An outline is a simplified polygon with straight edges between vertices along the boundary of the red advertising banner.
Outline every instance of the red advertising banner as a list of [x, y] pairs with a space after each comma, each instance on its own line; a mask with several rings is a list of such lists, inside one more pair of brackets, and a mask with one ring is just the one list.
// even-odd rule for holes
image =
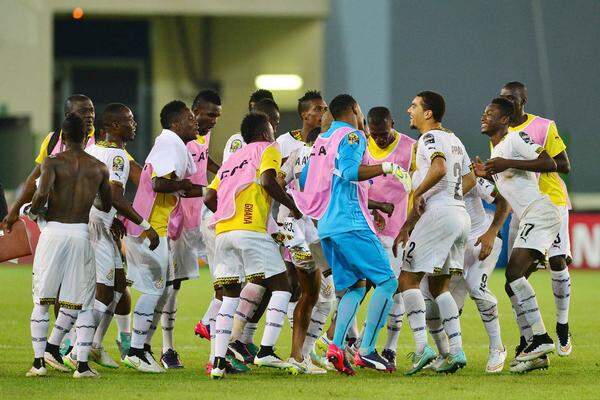
[[600, 213], [584, 213], [572, 212], [570, 215], [570, 222], [569, 226], [571, 243], [571, 250], [573, 261], [570, 268], [600, 270]]

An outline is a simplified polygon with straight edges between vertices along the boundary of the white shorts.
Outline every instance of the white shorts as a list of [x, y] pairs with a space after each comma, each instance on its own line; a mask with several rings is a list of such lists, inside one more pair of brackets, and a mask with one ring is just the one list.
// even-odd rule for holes
[[208, 265], [211, 276], [214, 282], [215, 258], [215, 242], [216, 236], [214, 228], [209, 228], [209, 224], [213, 214], [206, 206], [203, 209], [200, 229], [205, 251], [206, 257], [206, 261]]
[[464, 261], [464, 250], [470, 229], [470, 218], [464, 207], [457, 206], [428, 208], [417, 223], [411, 234], [404, 251], [402, 269], [404, 271], [416, 273], [422, 272], [432, 274], [458, 274], [462, 273]]
[[393, 245], [395, 238], [392, 238], [384, 236], [379, 238], [383, 246], [386, 251], [390, 264], [396, 278], [398, 278], [401, 270], [402, 264], [402, 249], [399, 245], [399, 251], [400, 257], [395, 257], [393, 253]]
[[170, 256], [168, 283], [176, 279], [182, 280], [199, 278], [198, 251], [199, 245], [201, 241], [200, 227], [195, 229], [183, 230], [178, 240], [169, 240]]
[[34, 258], [32, 286], [33, 299], [36, 304], [53, 304], [58, 294], [60, 307], [78, 310], [88, 310], [93, 308], [96, 284], [96, 276], [94, 254], [89, 238], [88, 224], [67, 224], [50, 221], [41, 231]]
[[147, 294], [162, 295], [165, 289], [166, 285], [169, 263], [169, 258], [168, 241], [166, 237], [160, 237], [160, 241], [158, 247], [154, 250], [150, 250], [149, 246], [150, 242], [144, 235], [137, 237], [127, 235], [125, 238], [127, 265], [127, 279], [133, 282], [131, 286], [143, 293]]
[[538, 250], [543, 256], [548, 256], [549, 249], [555, 240], [561, 228], [561, 220], [558, 208], [552, 204], [548, 198], [542, 198], [529, 205], [521, 217], [518, 228], [514, 237], [514, 241], [513, 248], [524, 248]]
[[278, 246], [267, 233], [241, 230], [235, 230], [217, 234], [215, 244], [215, 253], [216, 265], [214, 275], [216, 284], [222, 285], [241, 282], [254, 277], [263, 278], [268, 278], [286, 271]]
[[[279, 229], [275, 234], [282, 239], [283, 246], [289, 251], [290, 257], [290, 262], [298, 269], [310, 273], [318, 269], [322, 271], [330, 269], [324, 257], [316, 229], [312, 221], [307, 217], [297, 220], [292, 217], [286, 217]], [[313, 249], [320, 253], [313, 255]]]
[[96, 282], [110, 287], [114, 287], [115, 277], [115, 270], [124, 268], [119, 250], [110, 231], [105, 225], [103, 221], [91, 218], [89, 223], [90, 241], [94, 251], [96, 268]]
[[490, 255], [482, 261], [478, 259], [481, 248], [480, 244], [475, 248], [476, 238], [472, 238], [467, 241], [465, 249], [465, 262], [462, 276], [453, 276], [450, 283], [450, 291], [454, 298], [457, 304], [459, 309], [462, 309], [467, 295], [472, 298], [476, 299], [485, 300], [497, 304], [497, 300], [488, 287], [488, 283], [498, 260], [502, 247], [502, 239], [496, 238]]

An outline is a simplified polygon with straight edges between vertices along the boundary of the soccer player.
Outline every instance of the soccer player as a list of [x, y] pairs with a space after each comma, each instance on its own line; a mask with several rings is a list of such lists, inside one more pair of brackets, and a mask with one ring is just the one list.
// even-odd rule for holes
[[[8, 231], [19, 218], [19, 211], [23, 205], [31, 201], [33, 195], [36, 189], [36, 180], [40, 175], [40, 166], [47, 156], [52, 154], [56, 154], [64, 150], [66, 146], [61, 139], [62, 135], [60, 128], [56, 128], [45, 137], [40, 147], [39, 153], [35, 160], [36, 164], [26, 181], [23, 189], [20, 195], [15, 202], [11, 210], [3, 221]], [[74, 115], [82, 119], [84, 124], [84, 129], [87, 135], [84, 139], [84, 147], [89, 137], [94, 137], [94, 125], [95, 111], [93, 103], [87, 96], [80, 94], [75, 94], [70, 96], [65, 100], [64, 107], [64, 116]]]
[[33, 264], [33, 290], [34, 306], [31, 316], [31, 334], [35, 357], [32, 367], [26, 375], [30, 377], [47, 375], [44, 360], [57, 370], [68, 371], [61, 358], [58, 345], [65, 332], [58, 320], [47, 344], [46, 339], [49, 322], [49, 307], [58, 296], [60, 308], [58, 319], [76, 320], [78, 355], [78, 364], [73, 376], [77, 378], [95, 378], [100, 376], [88, 366], [88, 357], [95, 329], [93, 306], [96, 279], [93, 250], [89, 238], [88, 224], [90, 209], [98, 194], [97, 208], [107, 213], [111, 206], [111, 195], [106, 165], [84, 152], [85, 130], [83, 121], [78, 117], [70, 115], [63, 120], [61, 138], [65, 148], [62, 153], [48, 157], [41, 164], [39, 185], [33, 196], [30, 211], [33, 216], [42, 216], [47, 222], [40, 235]]
[[560, 229], [560, 214], [557, 208], [546, 195], [540, 192], [535, 172], [549, 172], [556, 171], [556, 163], [542, 147], [531, 140], [527, 133], [508, 130], [510, 119], [514, 112], [514, 104], [506, 98], [495, 98], [485, 109], [481, 119], [481, 132], [489, 137], [493, 147], [491, 153], [492, 158], [484, 164], [479, 160], [473, 165], [479, 177], [493, 178], [500, 193], [506, 198], [519, 222], [519, 228], [506, 269], [506, 279], [511, 292], [511, 303], [516, 304], [531, 328], [533, 337], [515, 359], [519, 362], [531, 361], [554, 351], [554, 344], [547, 332], [537, 303], [535, 291], [527, 280], [528, 273], [540, 262], [545, 262], [545, 258]]
[[428, 280], [429, 288], [438, 307], [442, 318], [445, 332], [449, 339], [449, 354], [436, 371], [452, 373], [465, 366], [467, 362], [462, 346], [459, 312], [455, 301], [448, 290], [451, 274], [462, 274], [464, 259], [464, 250], [470, 227], [470, 222], [463, 199], [463, 180], [467, 191], [474, 185], [475, 179], [470, 169], [470, 161], [462, 143], [452, 132], [442, 129], [441, 123], [445, 110], [445, 101], [440, 94], [430, 91], [424, 91], [417, 94], [407, 111], [410, 117], [410, 127], [419, 131], [420, 136], [417, 143], [416, 170], [413, 175], [413, 206], [394, 243], [394, 250], [397, 255], [397, 246], [400, 242], [405, 245], [402, 269], [399, 280], [406, 313], [415, 340], [416, 350], [412, 355], [412, 366], [405, 374], [414, 375], [435, 358], [434, 351], [427, 345], [425, 306], [420, 284], [425, 275]]
[[[370, 135], [367, 141], [367, 163], [371, 165], [390, 162], [400, 165], [404, 170], [409, 171], [413, 162], [414, 145], [416, 141], [408, 136], [397, 131], [393, 128], [394, 124], [390, 111], [385, 107], [375, 107], [368, 111], [367, 119]], [[379, 176], [374, 179], [369, 191], [369, 200], [394, 204], [393, 211], [390, 215], [373, 210], [373, 214], [378, 216], [375, 226], [377, 234], [385, 249], [396, 279], [400, 275], [401, 259], [394, 256], [393, 251], [393, 243], [406, 219], [409, 202], [409, 191], [405, 191], [402, 183], [390, 176]], [[393, 305], [388, 316], [387, 331], [387, 339], [381, 355], [387, 360], [390, 365], [396, 367], [396, 352], [398, 339], [404, 316], [404, 306], [401, 293], [397, 290], [393, 298]]]
[[292, 199], [281, 189], [276, 179], [281, 163], [281, 155], [274, 141], [273, 127], [264, 113], [251, 113], [244, 118], [241, 125], [241, 132], [246, 145], [223, 163], [217, 175], [208, 187], [204, 203], [215, 213], [211, 223], [215, 228], [216, 235], [215, 254], [215, 280], [223, 286], [223, 300], [216, 319], [215, 342], [215, 359], [210, 376], [215, 379], [222, 378], [225, 373], [225, 358], [233, 326], [233, 317], [240, 303], [241, 281], [257, 276], [263, 279], [265, 284], [272, 294], [267, 310], [267, 321], [260, 348], [254, 360], [254, 364], [287, 369], [291, 366], [276, 355], [273, 348], [279, 336], [291, 293], [284, 266], [277, 246], [267, 233], [267, 226], [272, 198], [287, 206], [297, 218], [301, 216]]
[[125, 238], [128, 267], [128, 278], [133, 281], [133, 287], [141, 292], [134, 309], [133, 331], [130, 350], [122, 362], [127, 366], [143, 372], [159, 373], [164, 371], [152, 355], [150, 342], [166, 299], [165, 291], [169, 264], [167, 233], [170, 215], [177, 203], [178, 196], [195, 197], [202, 195], [202, 186], [193, 183], [187, 178], [195, 173], [196, 166], [185, 144], [195, 139], [198, 133], [197, 121], [189, 108], [182, 101], [172, 101], [164, 106], [160, 114], [161, 125], [164, 129], [157, 138], [145, 162], [133, 204], [135, 210], [145, 219], [158, 234], [160, 238], [158, 247], [151, 251], [148, 246], [148, 238], [143, 229], [130, 221], [126, 221], [127, 234]]
[[[226, 143], [224, 148], [223, 157], [223, 163], [228, 159], [230, 155], [234, 153], [245, 145], [245, 143], [241, 134], [242, 133], [236, 133], [229, 138]], [[259, 89], [252, 93], [249, 99], [248, 106], [248, 112], [252, 112], [254, 109], [256, 104], [262, 100], [267, 99], [274, 101], [273, 93], [268, 90], [264, 89]]]
[[[167, 298], [162, 312], [161, 323], [163, 335], [163, 344], [161, 362], [165, 368], [182, 368], [183, 364], [174, 348], [173, 338], [177, 308], [177, 297], [183, 280], [199, 278], [198, 261], [198, 251], [202, 243], [200, 228], [201, 214], [203, 203], [201, 198], [188, 198], [182, 197], [179, 202], [170, 219], [170, 243], [171, 261], [169, 271], [169, 280], [167, 284]], [[192, 110], [198, 124], [199, 133], [195, 140], [190, 141], [186, 145], [196, 164], [196, 173], [190, 177], [191, 182], [203, 186], [208, 186], [207, 175], [208, 171], [216, 173], [219, 167], [210, 157], [208, 153], [211, 132], [221, 114], [221, 99], [217, 93], [211, 90], [201, 90], [192, 103]]]
[[[511, 101], [515, 108], [515, 113], [511, 118], [508, 132], [521, 131], [527, 133], [531, 140], [543, 147], [546, 152], [553, 158], [557, 166], [556, 171], [540, 173], [538, 177], [540, 191], [548, 196], [553, 203], [558, 207], [561, 217], [561, 225], [560, 230], [550, 249], [548, 254], [552, 280], [552, 286], [556, 308], [556, 331], [558, 339], [557, 355], [562, 356], [567, 356], [571, 354], [572, 348], [571, 336], [569, 332], [568, 319], [570, 299], [570, 277], [568, 268], [571, 258], [569, 232], [569, 199], [566, 187], [558, 173], [568, 174], [570, 170], [570, 164], [565, 145], [558, 131], [554, 121], [524, 112], [527, 101], [527, 88], [520, 82], [509, 82], [500, 90], [500, 97], [504, 97]], [[517, 349], [517, 355], [525, 346], [527, 341], [531, 336], [531, 330], [524, 319], [520, 318], [521, 341]], [[519, 219], [513, 214], [510, 230], [510, 245], [515, 240]]]
[[[390, 174], [408, 186], [409, 176], [399, 165], [389, 162], [376, 165], [363, 165], [366, 147], [366, 138], [362, 130], [364, 117], [359, 105], [351, 95], [343, 94], [335, 97], [328, 106], [335, 120], [328, 131], [318, 137], [300, 179], [300, 190], [292, 191], [295, 200], [301, 210], [311, 217], [318, 220], [318, 233], [327, 262], [332, 267], [335, 290], [345, 292], [339, 303], [334, 338], [327, 351], [327, 357], [337, 370], [350, 376], [355, 372], [344, 356], [344, 341], [348, 329], [355, 317], [357, 309], [366, 292], [366, 279], [370, 280], [376, 287], [369, 304], [364, 337], [355, 359], [356, 365], [387, 371], [392, 369], [388, 362], [377, 353], [375, 346], [379, 332], [393, 303], [392, 297], [397, 287], [397, 283], [382, 245], [376, 235], [367, 206], [369, 180], [383, 174]], [[332, 175], [322, 171], [333, 171]]]
[[111, 358], [102, 345], [103, 340], [114, 314], [116, 306], [119, 302], [125, 289], [125, 281], [116, 282], [116, 269], [123, 269], [120, 250], [120, 241], [116, 242], [110, 230], [117, 212], [145, 229], [145, 233], [150, 240], [150, 249], [153, 250], [159, 243], [158, 235], [150, 225], [133, 208], [131, 204], [124, 197], [124, 190], [129, 177], [129, 156], [124, 148], [126, 143], [134, 139], [137, 125], [130, 109], [125, 105], [118, 103], [112, 103], [106, 106], [102, 116], [102, 123], [105, 138], [86, 148], [86, 152], [104, 163], [108, 169], [113, 201], [111, 210], [107, 212], [100, 211], [93, 205], [91, 209], [89, 225], [91, 241], [95, 256], [96, 272], [96, 298], [94, 309], [98, 323], [91, 349], [90, 358], [100, 365], [110, 368], [118, 368], [118, 364]]
[[[507, 202], [498, 192], [492, 183], [482, 178], [477, 178], [477, 184], [464, 197], [466, 208], [471, 220], [471, 228], [465, 250], [465, 262], [462, 276], [452, 276], [449, 288], [459, 310], [462, 310], [467, 294], [474, 300], [489, 338], [489, 353], [485, 371], [489, 373], [498, 373], [502, 371], [506, 357], [506, 350], [502, 342], [499, 321], [497, 302], [496, 298], [489, 288], [489, 280], [497, 262], [502, 248], [502, 241], [499, 236], [499, 232], [510, 210]], [[443, 327], [438, 308], [427, 287], [427, 280], [423, 280], [421, 289], [425, 297], [427, 323], [428, 329], [437, 346], [439, 354], [435, 361], [426, 367], [434, 370], [440, 366], [448, 352], [448, 339]], [[488, 214], [483, 207], [483, 200], [489, 203], [495, 203], [496, 207], [493, 219]]]

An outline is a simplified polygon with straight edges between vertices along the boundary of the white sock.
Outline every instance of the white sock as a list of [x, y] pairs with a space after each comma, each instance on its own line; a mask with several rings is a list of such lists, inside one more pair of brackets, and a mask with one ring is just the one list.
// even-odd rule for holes
[[245, 326], [248, 320], [252, 318], [260, 304], [266, 290], [266, 288], [251, 282], [248, 282], [243, 288], [240, 294], [239, 301], [234, 317], [232, 332], [230, 339], [231, 342], [238, 340], [242, 335]]
[[444, 330], [437, 303], [425, 297], [426, 311], [426, 323], [430, 334], [433, 339], [439, 354], [443, 356], [449, 354], [449, 345], [447, 336]]
[[89, 353], [91, 348], [94, 334], [96, 326], [94, 312], [93, 310], [83, 310], [79, 312], [76, 324], [77, 334], [77, 362], [87, 362]]
[[401, 293], [396, 293], [393, 297], [393, 304], [388, 315], [387, 328], [387, 336], [386, 343], [383, 349], [389, 349], [395, 352], [397, 350], [399, 334], [403, 324], [403, 319], [405, 311]]
[[215, 318], [220, 308], [222, 301], [216, 298], [213, 298], [210, 304], [201, 320], [204, 325], [207, 326], [210, 324], [210, 320], [211, 318]]
[[131, 340], [131, 347], [137, 349], [143, 349], [149, 329], [153, 319], [155, 308], [160, 296], [156, 295], [143, 293], [139, 298], [135, 306], [133, 314], [133, 328]]
[[450, 354], [454, 355], [462, 350], [462, 342], [460, 322], [458, 308], [454, 299], [449, 291], [447, 291], [439, 295], [435, 300], [438, 306], [445, 332], [448, 338], [449, 344]]
[[539, 335], [547, 333], [540, 313], [536, 298], [535, 291], [527, 280], [523, 277], [522, 277], [510, 283], [510, 286], [518, 300], [527, 321], [531, 327], [533, 335]]
[[254, 343], [254, 337], [256, 332], [258, 328], [258, 323], [247, 322], [245, 326], [243, 332], [243, 333], [240, 339], [244, 344], [250, 344]]
[[280, 334], [289, 301], [291, 297], [291, 293], [286, 291], [273, 291], [272, 295], [267, 307], [265, 328], [261, 342], [261, 346], [274, 346]]
[[298, 301], [291, 301], [288, 303], [287, 312], [287, 318], [291, 329], [293, 329], [294, 315], [295, 310], [298, 303]]
[[98, 323], [94, 337], [92, 348], [101, 348], [104, 338], [112, 320], [114, 316], [114, 311], [121, 297], [122, 293], [118, 292], [114, 292], [114, 297], [112, 302], [108, 306], [106, 310]]
[[[209, 322], [210, 328], [210, 349], [209, 360], [212, 365], [214, 363], [215, 351], [216, 333], [215, 335], [216, 327], [216, 314], [215, 316], [211, 318]], [[217, 312], [218, 314], [218, 309]]]
[[330, 312], [332, 305], [331, 301], [324, 302], [318, 301], [313, 309], [307, 332], [303, 346], [302, 353], [304, 357], [308, 357], [313, 350], [316, 342], [321, 335]]
[[71, 328], [64, 336], [62, 340], [61, 344], [68, 340], [69, 342], [69, 346], [73, 346], [75, 344], [76, 340], [76, 333], [74, 319]]
[[402, 293], [406, 313], [409, 324], [413, 332], [416, 348], [416, 353], [421, 355], [427, 343], [427, 338], [425, 314], [426, 311], [424, 299], [420, 290], [418, 289], [410, 289], [403, 292]]
[[97, 326], [105, 314], [110, 304], [107, 305], [97, 299], [94, 300], [94, 305], [92, 311], [94, 318], [94, 319], [96, 326]]
[[[54, 327], [48, 339], [48, 343], [59, 346], [63, 338], [73, 327], [77, 318], [78, 313], [77, 311], [61, 307], [57, 316]], [[73, 345], [75, 341], [71, 341], [71, 345]]]
[[168, 291], [166, 287], [165, 290], [159, 298], [155, 307], [151, 325], [148, 329], [148, 332], [146, 336], [145, 344], [150, 345], [154, 334], [155, 333], [162, 315], [162, 311], [168, 296]]
[[117, 334], [119, 338], [122, 333], [129, 334], [131, 333], [131, 314], [127, 314], [123, 315], [116, 314], [115, 313], [114, 318], [116, 320], [117, 328]]
[[30, 325], [32, 346], [34, 351], [34, 358], [40, 358], [44, 357], [50, 318], [49, 313], [49, 305], [44, 305], [34, 304], [30, 319]]
[[167, 298], [162, 310], [161, 324], [163, 336], [163, 343], [162, 347], [163, 353], [170, 349], [174, 349], [173, 336], [177, 310], [177, 296], [180, 290], [173, 288], [172, 286], [168, 288], [168, 293]]
[[524, 337], [528, 342], [532, 335], [532, 331], [530, 326], [528, 322], [525, 317], [525, 314], [522, 309], [516, 296], [517, 295], [509, 296], [509, 300], [510, 299], [513, 311], [513, 315], [517, 323], [520, 332], [520, 336]]
[[474, 298], [474, 302], [475, 302], [480, 314], [483, 323], [489, 338], [490, 344], [490, 349], [496, 349], [500, 350], [504, 349], [502, 342], [500, 328], [498, 313], [497, 303], [489, 300], [480, 299]]
[[561, 271], [551, 271], [552, 277], [552, 286], [556, 308], [556, 321], [560, 324], [568, 324], [568, 319], [570, 300], [570, 289], [571, 285], [570, 278], [570, 274], [568, 268]]
[[216, 318], [215, 329], [215, 357], [225, 357], [229, 343], [233, 324], [233, 317], [239, 302], [239, 297], [231, 297], [223, 296], [222, 304]]

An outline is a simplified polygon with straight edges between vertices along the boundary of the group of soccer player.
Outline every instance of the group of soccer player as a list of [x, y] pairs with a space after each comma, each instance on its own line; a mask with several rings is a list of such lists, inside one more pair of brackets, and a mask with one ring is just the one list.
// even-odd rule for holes
[[[213, 379], [250, 371], [249, 364], [277, 368], [293, 374], [325, 374], [329, 369], [354, 376], [356, 367], [395, 372], [399, 333], [406, 315], [416, 343], [407, 376], [425, 369], [450, 374], [468, 365], [462, 345], [460, 317], [467, 295], [474, 300], [490, 341], [486, 373], [502, 372], [508, 354], [501, 337], [496, 296], [487, 287], [502, 247], [501, 229], [512, 210], [505, 286], [521, 336], [509, 371], [525, 372], [548, 367], [550, 352], [566, 357], [573, 351], [568, 325], [570, 289], [567, 190], [558, 173], [569, 173], [570, 166], [566, 148], [553, 121], [524, 112], [528, 92], [521, 82], [508, 82], [482, 112], [481, 132], [490, 138], [491, 159], [470, 158], [459, 137], [441, 124], [445, 111], [444, 97], [430, 90], [417, 93], [406, 111], [418, 140], [397, 131], [389, 108], [373, 107], [365, 117], [358, 102], [348, 94], [336, 95], [328, 105], [318, 91], [309, 91], [297, 101], [302, 128], [276, 136], [280, 119], [279, 108], [269, 90], [254, 91], [238, 132], [228, 139], [220, 166], [208, 155], [211, 133], [222, 113], [221, 98], [212, 90], [200, 90], [190, 107], [177, 99], [163, 106], [159, 117], [162, 128], [142, 166], [126, 151], [126, 144], [134, 139], [137, 125], [130, 107], [119, 103], [108, 104], [97, 122], [93, 102], [82, 94], [67, 98], [63, 123], [44, 139], [35, 167], [3, 224], [8, 231], [21, 215], [38, 222], [41, 232], [33, 263], [33, 309], [30, 322], [34, 361], [26, 376], [47, 376], [46, 365], [79, 378], [100, 377], [87, 361], [112, 369], [120, 366], [104, 348], [104, 338], [114, 317], [118, 327], [117, 341], [123, 365], [148, 374], [183, 367], [173, 341], [178, 295], [184, 280], [199, 278], [199, 256], [207, 262], [213, 282], [213, 298], [194, 332], [212, 345], [206, 371]], [[557, 347], [544, 326], [534, 290], [527, 279], [536, 269], [550, 266], [556, 309]], [[293, 330], [290, 358], [277, 356], [275, 348], [286, 318]], [[163, 336], [160, 360], [156, 360], [150, 343], [160, 322]], [[355, 314], [371, 290], [364, 325], [360, 329]], [[253, 338], [263, 314], [266, 322], [259, 347]], [[129, 180], [137, 187], [132, 204], [123, 193]], [[49, 307], [54, 303], [56, 321], [49, 336]], [[378, 335], [387, 326], [385, 346], [377, 351]], [[129, 285], [140, 293], [132, 310]], [[484, 202], [496, 204], [492, 215], [484, 207]], [[427, 331], [438, 349], [429, 346]]]

